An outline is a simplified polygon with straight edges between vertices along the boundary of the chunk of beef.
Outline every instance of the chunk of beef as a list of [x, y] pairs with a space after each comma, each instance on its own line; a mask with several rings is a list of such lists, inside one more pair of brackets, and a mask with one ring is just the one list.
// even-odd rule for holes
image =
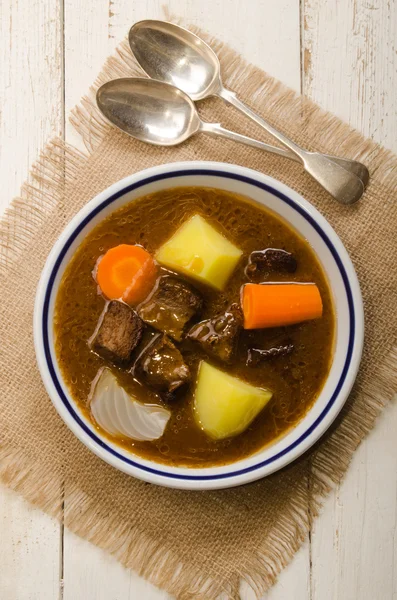
[[225, 362], [229, 363], [232, 361], [237, 345], [239, 336], [242, 326], [242, 313], [239, 305], [235, 303], [228, 308], [226, 312], [211, 319], [204, 320], [192, 327], [188, 333], [187, 337], [200, 343], [205, 352], [216, 357]]
[[199, 293], [187, 283], [173, 276], [162, 276], [159, 279], [152, 293], [147, 300], [138, 307], [138, 312], [141, 318], [147, 323], [178, 341], [182, 339], [186, 324], [202, 309], [203, 302]]
[[258, 366], [262, 362], [276, 357], [285, 356], [292, 353], [294, 349], [294, 344], [287, 344], [274, 347], [267, 349], [261, 349], [253, 348], [248, 350], [248, 356], [246, 362], [247, 366]]
[[171, 400], [176, 390], [185, 384], [189, 382], [190, 378], [189, 368], [185, 363], [182, 355], [178, 349], [166, 335], [157, 334], [142, 351], [138, 358], [134, 367], [134, 373], [139, 377], [150, 387], [157, 391], [167, 400]]
[[117, 301], [111, 301], [108, 304], [98, 323], [96, 331], [91, 339], [90, 344], [91, 349], [103, 358], [119, 365], [125, 365], [129, 363], [133, 351], [141, 339], [144, 325], [142, 321], [134, 310], [124, 303]]
[[277, 271], [283, 273], [295, 273], [297, 266], [297, 262], [294, 256], [290, 253], [281, 249], [268, 248], [260, 251], [255, 251], [250, 254], [249, 260], [245, 270], [245, 274], [249, 279], [253, 280], [270, 271]]

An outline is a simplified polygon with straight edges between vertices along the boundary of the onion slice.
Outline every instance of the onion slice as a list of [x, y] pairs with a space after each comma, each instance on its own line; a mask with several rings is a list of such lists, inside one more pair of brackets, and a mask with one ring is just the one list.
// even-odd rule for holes
[[91, 412], [98, 425], [108, 433], [114, 436], [133, 439], [139, 441], [151, 441], [160, 438], [164, 432], [171, 415], [170, 411], [158, 405], [148, 404], [143, 404], [132, 397], [122, 388], [109, 368], [104, 368], [98, 375], [94, 381], [91, 396]]

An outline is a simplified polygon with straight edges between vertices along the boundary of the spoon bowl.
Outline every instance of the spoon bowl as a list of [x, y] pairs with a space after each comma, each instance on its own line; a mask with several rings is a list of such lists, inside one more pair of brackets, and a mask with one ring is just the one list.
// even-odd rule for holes
[[171, 84], [183, 90], [194, 102], [218, 93], [222, 86], [220, 76], [220, 64], [217, 56], [206, 43], [190, 31], [168, 22], [151, 20], [145, 20], [137, 23], [131, 27], [129, 34], [129, 44], [138, 62], [148, 76]]
[[110, 122], [126, 133], [139, 140], [160, 146], [172, 146], [183, 142], [200, 129], [201, 123], [194, 105], [190, 98], [180, 90], [172, 86], [154, 80], [139, 78], [122, 78], [107, 82], [97, 91], [97, 103], [100, 110]]

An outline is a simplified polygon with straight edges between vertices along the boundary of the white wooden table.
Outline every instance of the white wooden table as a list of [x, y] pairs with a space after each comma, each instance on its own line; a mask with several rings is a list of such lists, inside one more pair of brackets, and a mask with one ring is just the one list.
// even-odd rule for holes
[[[1, 0], [0, 72], [0, 207], [4, 209], [26, 177], [29, 166], [50, 136], [57, 134], [74, 143], [79, 142], [67, 121], [68, 112], [84, 93], [105, 59], [133, 22], [145, 18], [164, 18], [162, 6], [192, 23], [198, 24], [234, 46], [248, 59], [349, 122], [368, 136], [397, 151], [396, 91], [397, 87], [397, 0], [168, 0]], [[313, 526], [309, 539], [266, 598], [270, 600], [397, 600], [397, 408], [395, 404], [385, 411], [374, 430], [357, 451], [345, 481], [326, 501], [323, 513]], [[122, 567], [105, 553], [63, 529], [62, 525], [27, 504], [12, 492], [0, 487], [0, 600], [161, 600], [167, 596]]]

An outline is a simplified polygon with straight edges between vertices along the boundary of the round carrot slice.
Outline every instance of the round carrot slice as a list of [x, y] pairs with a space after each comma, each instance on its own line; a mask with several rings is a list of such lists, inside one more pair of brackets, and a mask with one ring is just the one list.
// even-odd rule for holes
[[103, 294], [110, 300], [117, 299], [121, 299], [130, 304], [135, 305], [145, 299], [154, 285], [156, 277], [156, 265], [152, 257], [142, 246], [122, 244], [108, 250], [100, 260], [97, 269], [96, 276], [97, 282]]

